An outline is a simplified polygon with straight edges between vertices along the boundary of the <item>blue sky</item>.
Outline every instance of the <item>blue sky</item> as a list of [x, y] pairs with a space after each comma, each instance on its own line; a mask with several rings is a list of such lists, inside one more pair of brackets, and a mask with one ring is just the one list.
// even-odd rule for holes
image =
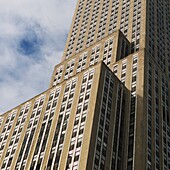
[[14, 0], [16, 1], [7, 0], [3, 1], [1, 0], [0, 3], [0, 74], [0, 112], [1, 114], [29, 99], [48, 88], [53, 69], [56, 64], [60, 62], [67, 37], [76, 3], [76, 0]]

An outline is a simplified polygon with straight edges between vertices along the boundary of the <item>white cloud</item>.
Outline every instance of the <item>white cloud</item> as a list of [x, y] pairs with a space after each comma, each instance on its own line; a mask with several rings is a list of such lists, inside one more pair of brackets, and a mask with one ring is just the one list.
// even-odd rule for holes
[[3, 1], [0, 1], [0, 49], [0, 96], [0, 114], [12, 108], [43, 91], [47, 89], [48, 87], [54, 66], [56, 64], [60, 61], [71, 22], [76, 3], [76, 1], [64, 0], [27, 0], [7, 0]]

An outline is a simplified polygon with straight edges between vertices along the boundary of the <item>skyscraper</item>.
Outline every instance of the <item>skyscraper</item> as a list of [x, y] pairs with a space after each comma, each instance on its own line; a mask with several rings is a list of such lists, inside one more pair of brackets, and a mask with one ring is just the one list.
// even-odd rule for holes
[[77, 5], [68, 37], [66, 45], [62, 58], [62, 62], [55, 66], [51, 80], [49, 89], [6, 113], [0, 116], [0, 165], [1, 169], [28, 169], [35, 170], [42, 169], [81, 170], [85, 169], [104, 170], [166, 170], [170, 169], [170, 107], [170, 83], [169, 85], [170, 71], [170, 2], [166, 0], [97, 0], [78, 0]]

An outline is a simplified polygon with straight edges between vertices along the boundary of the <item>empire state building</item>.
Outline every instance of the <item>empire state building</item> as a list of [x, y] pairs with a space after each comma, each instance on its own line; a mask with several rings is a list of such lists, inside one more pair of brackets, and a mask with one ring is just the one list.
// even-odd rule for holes
[[0, 116], [0, 170], [48, 170], [170, 170], [170, 164], [170, 53], [170, 1], [164, 0], [78, 0], [64, 52], [60, 63], [55, 66], [52, 76], [49, 88], [42, 93], [23, 103]]

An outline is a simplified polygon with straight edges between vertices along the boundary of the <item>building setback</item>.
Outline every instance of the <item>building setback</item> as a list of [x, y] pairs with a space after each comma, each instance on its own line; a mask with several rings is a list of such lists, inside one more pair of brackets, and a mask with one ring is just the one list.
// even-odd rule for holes
[[5, 170], [11, 169], [40, 170], [112, 170], [170, 170], [170, 86], [169, 82], [170, 72], [170, 2], [166, 0], [96, 0], [78, 0], [63, 56], [61, 63], [55, 66], [50, 83], [49, 89], [7, 112], [0, 116], [0, 169]]

